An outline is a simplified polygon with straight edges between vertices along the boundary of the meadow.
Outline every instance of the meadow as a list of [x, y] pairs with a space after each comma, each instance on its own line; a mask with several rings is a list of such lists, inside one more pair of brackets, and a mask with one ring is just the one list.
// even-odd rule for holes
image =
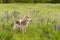
[[[39, 3], [41, 4], [37, 3], [38, 4], [31, 3], [27, 4], [23, 3], [16, 3], [18, 4], [13, 3], [11, 4], [0, 4], [0, 40], [60, 40], [60, 4], [45, 4], [43, 3], [44, 4]], [[23, 35], [21, 29], [20, 31], [18, 27], [17, 29], [13, 31], [13, 25], [14, 21], [23, 17], [25, 15], [30, 15], [30, 16], [32, 20], [29, 24], [27, 28], [27, 32]]]

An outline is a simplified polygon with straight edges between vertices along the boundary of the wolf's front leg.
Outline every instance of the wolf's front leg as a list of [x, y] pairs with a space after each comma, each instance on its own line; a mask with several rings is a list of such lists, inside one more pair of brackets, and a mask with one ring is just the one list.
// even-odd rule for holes
[[24, 36], [25, 31], [26, 33], [25, 27], [22, 27], [22, 32]]
[[26, 28], [24, 28], [24, 32], [26, 32]]

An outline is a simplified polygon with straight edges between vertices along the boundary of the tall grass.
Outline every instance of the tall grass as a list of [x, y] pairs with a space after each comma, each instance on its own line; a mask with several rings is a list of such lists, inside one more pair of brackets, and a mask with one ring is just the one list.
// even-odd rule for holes
[[[59, 9], [60, 4], [0, 4], [0, 40], [60, 40], [60, 7]], [[21, 18], [25, 15], [27, 14], [28, 16], [29, 14], [32, 20], [29, 24], [27, 28], [27, 32], [23, 35], [21, 31], [21, 29], [20, 31], [18, 27], [16, 30], [13, 30], [13, 25], [14, 21]]]

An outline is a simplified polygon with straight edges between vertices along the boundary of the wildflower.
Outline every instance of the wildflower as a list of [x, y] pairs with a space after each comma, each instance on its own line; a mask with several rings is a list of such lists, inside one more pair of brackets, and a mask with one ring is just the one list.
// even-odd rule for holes
[[10, 15], [8, 14], [6, 15], [7, 21], [7, 23], [10, 19]]
[[10, 14], [9, 16], [8, 11], [5, 11], [6, 17], [7, 19], [7, 23], [10, 19]]
[[16, 10], [15, 11], [14, 9], [13, 14], [16, 14]]
[[13, 14], [14, 18], [18, 18], [17, 17], [20, 13], [18, 11], [17, 13], [15, 9], [13, 12]]
[[60, 30], [60, 23], [58, 26], [58, 30]]
[[56, 31], [56, 23], [54, 23], [54, 28]]

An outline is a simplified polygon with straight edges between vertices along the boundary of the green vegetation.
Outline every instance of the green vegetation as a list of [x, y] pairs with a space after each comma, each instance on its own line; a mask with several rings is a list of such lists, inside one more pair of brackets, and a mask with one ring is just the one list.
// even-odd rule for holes
[[0, 0], [0, 3], [60, 3], [60, 0]]
[[[60, 4], [26, 4], [22, 3], [24, 4], [0, 4], [0, 40], [60, 40], [60, 29], [57, 27], [60, 27], [59, 25], [60, 23]], [[27, 14], [30, 15], [30, 16], [32, 20], [29, 24], [27, 28], [27, 32], [23, 35], [21, 30], [18, 29], [20, 28], [17, 28], [17, 29], [13, 31], [12, 27], [13, 29], [13, 22], [19, 18], [17, 17], [21, 18], [25, 15]]]

